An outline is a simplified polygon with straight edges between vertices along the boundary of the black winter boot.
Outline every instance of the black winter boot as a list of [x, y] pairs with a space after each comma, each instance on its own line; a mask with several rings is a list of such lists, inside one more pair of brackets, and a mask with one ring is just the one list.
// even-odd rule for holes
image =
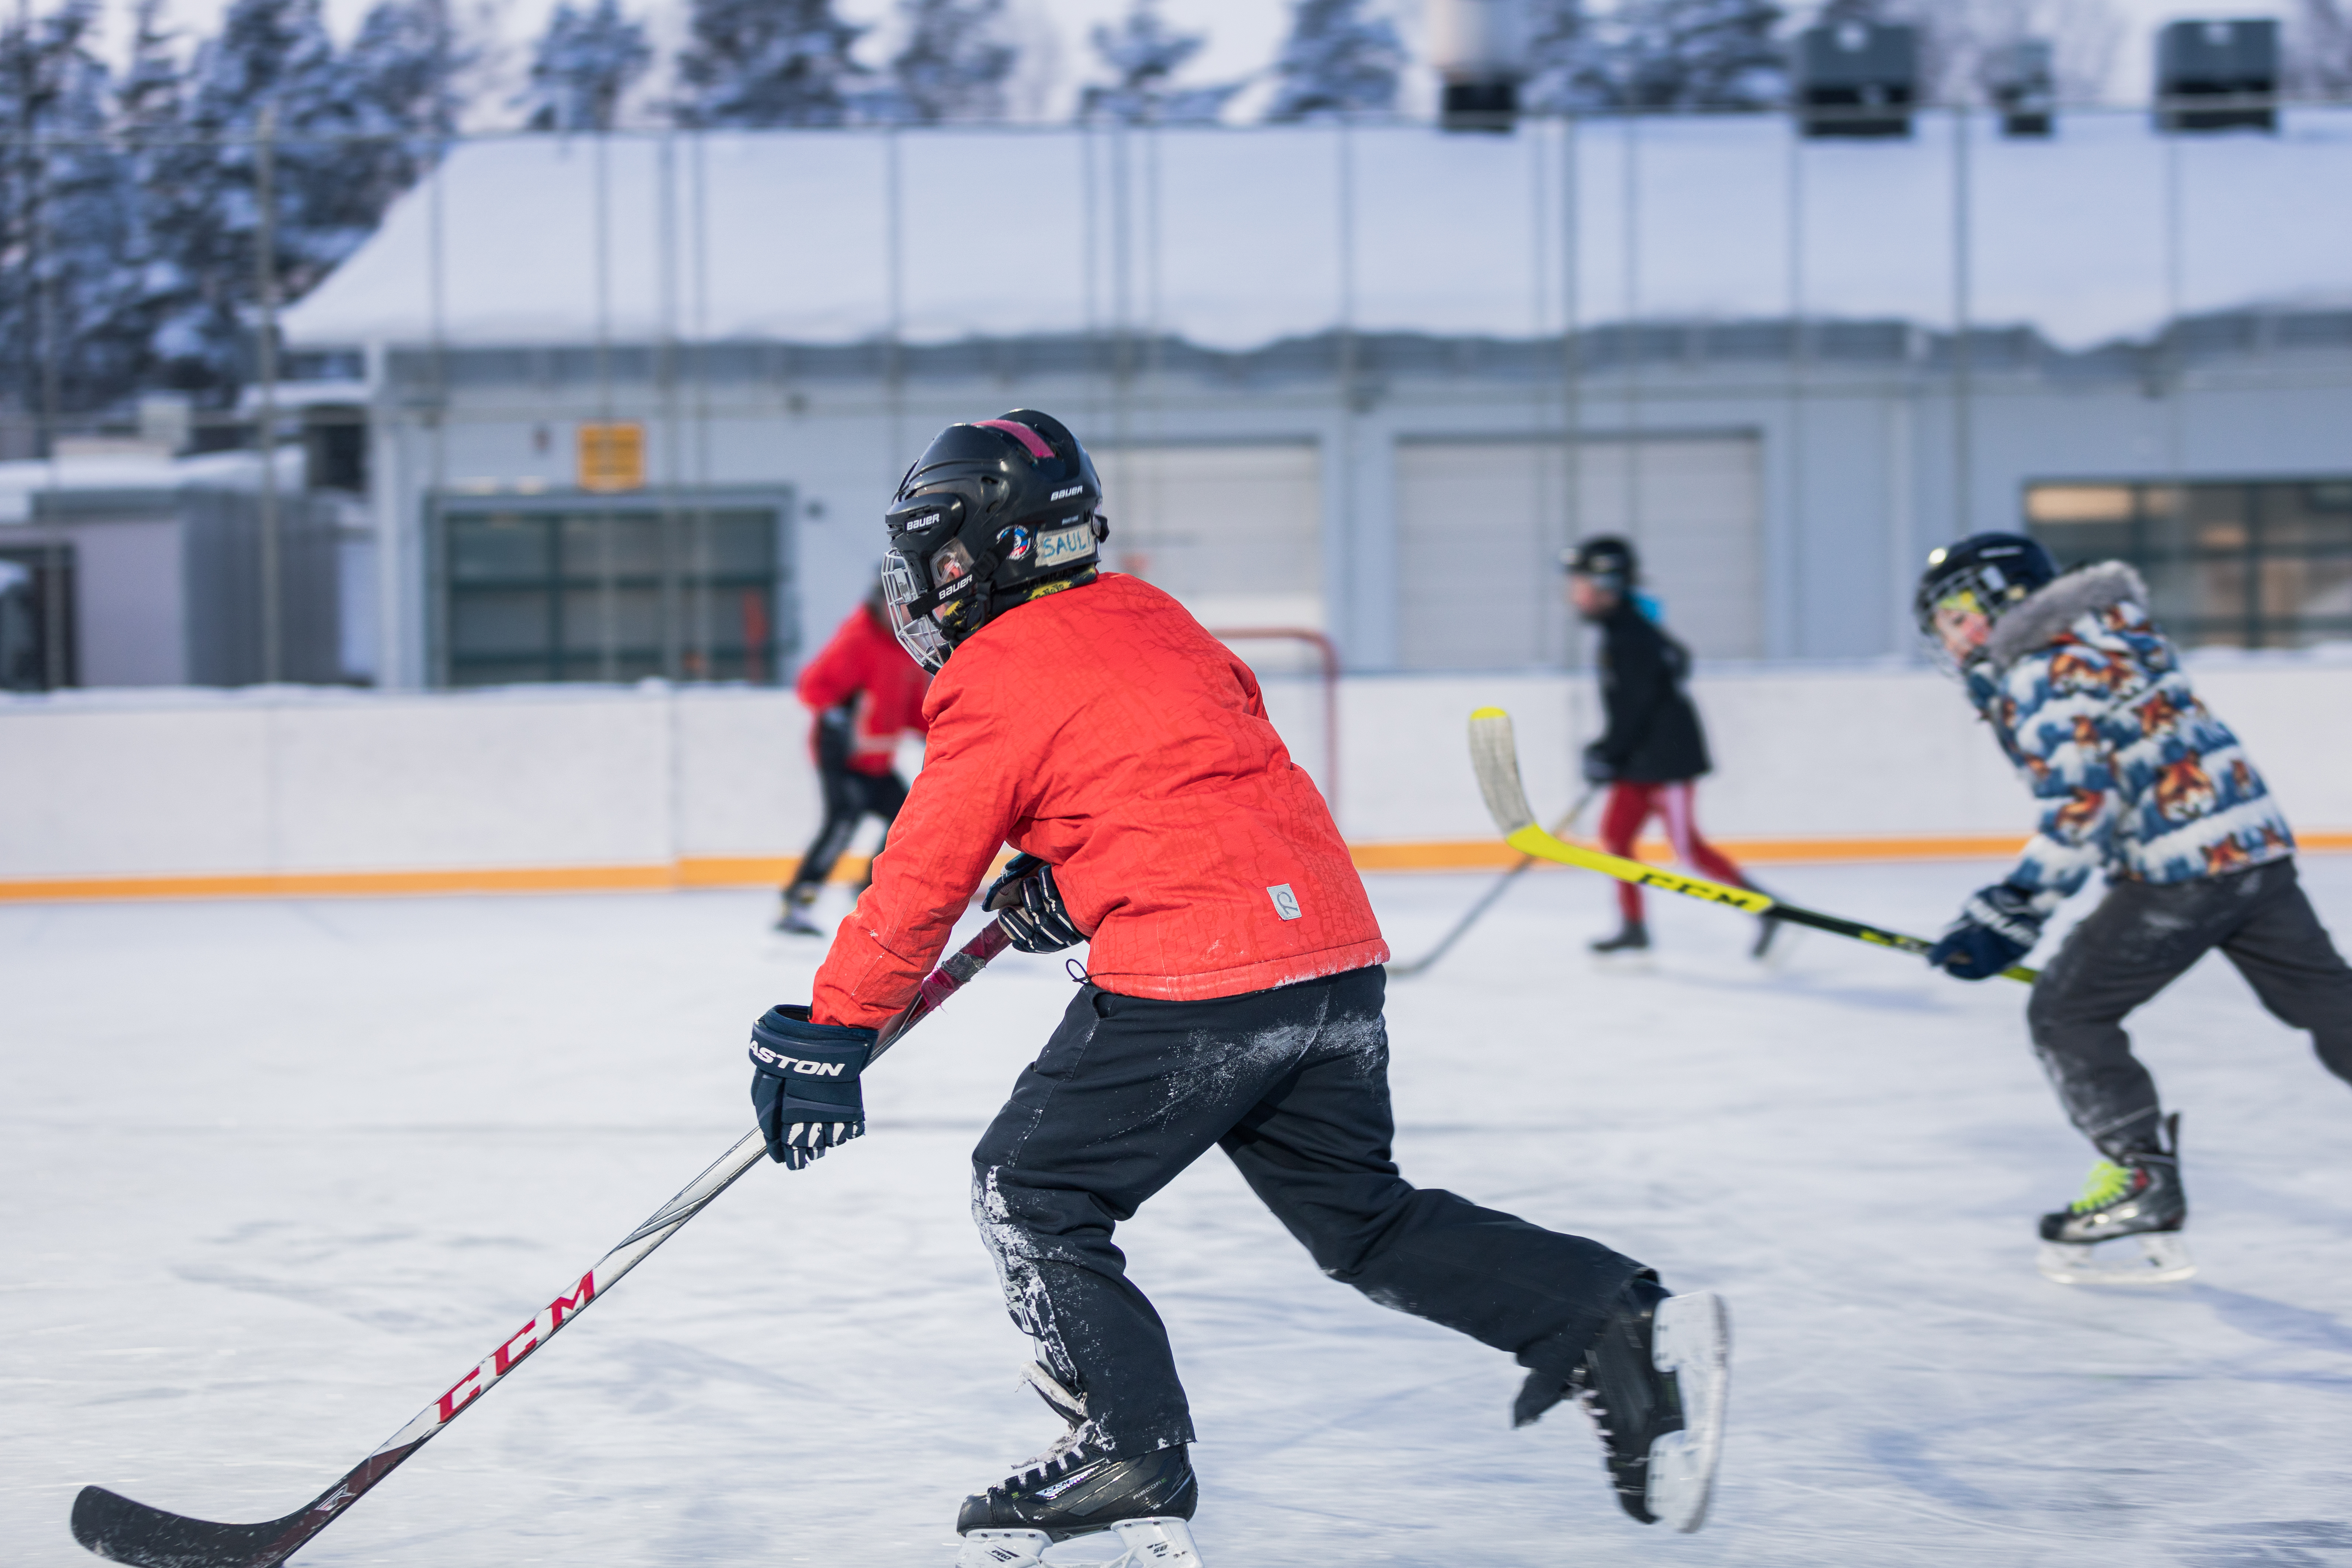
[[796, 883], [783, 889], [781, 901], [782, 910], [773, 929], [781, 932], [800, 935], [823, 935], [823, 931], [809, 913], [821, 890], [817, 885]]
[[1614, 936], [1596, 940], [1588, 944], [1591, 952], [1604, 955], [1623, 952], [1646, 952], [1650, 947], [1645, 923], [1640, 921], [1627, 921]]

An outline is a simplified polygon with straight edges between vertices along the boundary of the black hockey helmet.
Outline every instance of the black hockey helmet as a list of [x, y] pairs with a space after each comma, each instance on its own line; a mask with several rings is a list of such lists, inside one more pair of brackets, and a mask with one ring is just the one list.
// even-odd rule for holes
[[1638, 559], [1632, 542], [1616, 535], [1598, 535], [1586, 540], [1562, 553], [1561, 563], [1565, 573], [1591, 578], [1600, 586], [1622, 596], [1627, 594], [1639, 578]]
[[996, 419], [949, 426], [908, 469], [885, 518], [890, 539], [881, 571], [893, 628], [907, 651], [928, 670], [940, 670], [955, 647], [1007, 607], [1081, 580], [1097, 569], [1097, 543], [1108, 535], [1108, 523], [1097, 515], [1103, 491], [1090, 458], [1068, 429], [1049, 415], [1017, 409]]
[[1940, 609], [1973, 610], [1991, 623], [2059, 574], [2055, 562], [2040, 542], [2021, 534], [1989, 531], [1931, 551], [1914, 599], [1915, 620], [1922, 636], [1937, 644], [1936, 615]]

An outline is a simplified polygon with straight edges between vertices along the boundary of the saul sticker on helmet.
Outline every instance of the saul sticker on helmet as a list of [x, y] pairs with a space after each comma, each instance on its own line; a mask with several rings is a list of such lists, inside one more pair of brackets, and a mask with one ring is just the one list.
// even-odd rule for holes
[[1035, 548], [1036, 565], [1041, 568], [1067, 564], [1092, 559], [1095, 554], [1095, 541], [1092, 527], [1083, 523], [1075, 527], [1041, 532], [1037, 535]]

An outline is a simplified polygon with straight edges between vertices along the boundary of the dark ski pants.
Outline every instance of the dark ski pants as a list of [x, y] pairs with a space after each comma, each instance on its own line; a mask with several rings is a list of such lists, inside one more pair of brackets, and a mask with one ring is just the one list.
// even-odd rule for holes
[[1444, 1192], [1410, 1186], [1391, 1161], [1382, 969], [1374, 967], [1264, 992], [1191, 1004], [1139, 999], [1085, 985], [975, 1151], [974, 1216], [1000, 1269], [1013, 1321], [1037, 1341], [1050, 1371], [1087, 1398], [1088, 1423], [1118, 1449], [1133, 1451], [1192, 1442], [1194, 1434], [1166, 1331], [1150, 1302], [1129, 1277], [1112, 1230], [1213, 1145], [1223, 1147], [1259, 1197], [1329, 1275], [1381, 1304], [1439, 1322], [1515, 1355], [1540, 1377], [1564, 1380], [1601, 1327], [1607, 1307], [1641, 1266], [1591, 1240], [1557, 1234]]
[[802, 858], [788, 889], [822, 887], [866, 816], [881, 816], [886, 833], [907, 799], [908, 785], [895, 771], [882, 774], [864, 774], [829, 762], [819, 768], [826, 814], [816, 836]]
[[2035, 984], [2027, 1009], [2032, 1042], [2074, 1123], [2111, 1158], [2154, 1142], [2161, 1115], [2154, 1079], [2134, 1055], [2120, 1021], [2216, 947], [2235, 965], [2270, 1012], [2290, 1026], [2311, 1032], [2320, 1061], [2337, 1076], [2352, 1082], [2352, 974], [2304, 894], [2291, 858], [2221, 877], [2160, 885], [2122, 879], [2112, 883], [2103, 901], [2070, 935]]

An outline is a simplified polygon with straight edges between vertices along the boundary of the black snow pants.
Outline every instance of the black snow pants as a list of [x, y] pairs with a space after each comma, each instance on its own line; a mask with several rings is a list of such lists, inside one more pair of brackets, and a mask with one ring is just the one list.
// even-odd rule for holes
[[1194, 1430], [1162, 1321], [1127, 1273], [1112, 1229], [1211, 1147], [1218, 1145], [1324, 1272], [1384, 1306], [1418, 1315], [1512, 1353], [1554, 1393], [1599, 1331], [1607, 1308], [1641, 1266], [1591, 1240], [1557, 1234], [1444, 1192], [1410, 1186], [1391, 1161], [1382, 968], [1373, 967], [1272, 990], [1196, 1003], [1139, 999], [1085, 985], [975, 1151], [974, 1215], [997, 1264], [1013, 1323], [1038, 1342], [1050, 1371], [1087, 1399], [1088, 1424], [1115, 1448], [1132, 1452], [1192, 1442]]
[[880, 774], [861, 773], [848, 767], [847, 716], [837, 725], [829, 711], [818, 730], [818, 763], [825, 814], [817, 834], [802, 858], [786, 890], [788, 897], [795, 889], [822, 887], [866, 816], [872, 815], [884, 820], [886, 844], [888, 828], [906, 801], [909, 785], [894, 771]]
[[2120, 1021], [2216, 947], [2239, 969], [2269, 1012], [2292, 1026], [2310, 1031], [2321, 1062], [2340, 1078], [2352, 1081], [2352, 975], [2299, 885], [2291, 858], [2221, 877], [2162, 885], [2118, 879], [2095, 910], [2072, 931], [2034, 986], [2026, 1012], [2035, 1047], [2074, 1123], [2111, 1159], [2155, 1142], [2161, 1116], [2155, 1081], [2133, 1052]]

